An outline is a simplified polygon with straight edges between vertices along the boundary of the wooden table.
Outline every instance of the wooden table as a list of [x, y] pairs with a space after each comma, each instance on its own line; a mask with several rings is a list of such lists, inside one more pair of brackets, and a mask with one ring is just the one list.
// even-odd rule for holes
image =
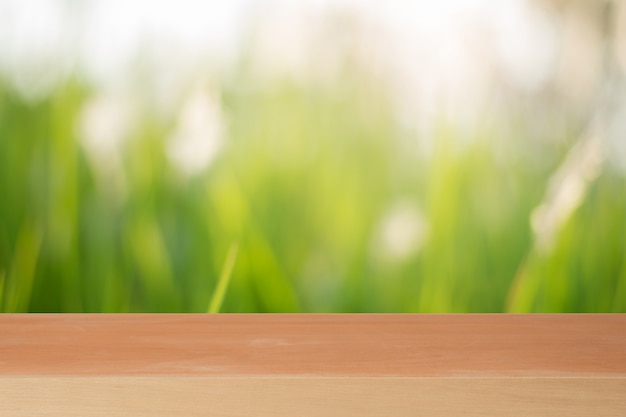
[[371, 416], [581, 416], [626, 417], [626, 315], [168, 315], [31, 315], [0, 315], [0, 416], [104, 417], [131, 416], [212, 416], [306, 417]]

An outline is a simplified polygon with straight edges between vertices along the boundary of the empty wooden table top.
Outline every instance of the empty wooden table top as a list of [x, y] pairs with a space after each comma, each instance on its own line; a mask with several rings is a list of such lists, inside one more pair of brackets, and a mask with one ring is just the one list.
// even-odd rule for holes
[[34, 315], [0, 315], [0, 375], [205, 375], [209, 376], [230, 375], [407, 376], [577, 376], [592, 375], [599, 376], [626, 375], [626, 315], [288, 315], [183, 315], [167, 314], [145, 315]]
[[184, 415], [192, 416], [295, 415], [306, 416], [443, 415], [545, 416], [626, 415], [626, 315], [291, 315], [184, 315], [166, 314], [144, 315], [74, 315], [35, 314], [29, 315], [0, 315], [0, 404], [6, 416], [38, 415], [65, 416], [149, 416]]

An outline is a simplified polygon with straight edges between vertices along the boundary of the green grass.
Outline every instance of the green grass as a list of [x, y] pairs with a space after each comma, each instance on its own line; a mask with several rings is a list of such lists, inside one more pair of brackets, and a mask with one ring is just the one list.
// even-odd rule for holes
[[223, 302], [236, 260], [238, 249], [238, 244], [235, 243], [230, 247], [216, 288], [212, 296], [210, 304], [209, 303], [208, 313], [219, 313], [221, 306]]
[[[285, 81], [257, 88], [242, 75], [224, 83], [220, 92], [228, 124], [228, 140], [215, 161], [203, 172], [188, 179], [167, 159], [167, 141], [175, 122], [144, 107], [124, 146], [118, 172], [108, 177], [89, 158], [79, 141], [76, 126], [82, 108], [91, 94], [90, 89], [71, 80], [56, 89], [52, 95], [36, 103], [24, 101], [0, 80], [0, 312], [195, 312], [218, 312], [626, 312], [626, 179], [607, 164], [581, 204], [559, 232], [553, 250], [542, 254], [535, 249], [530, 224], [531, 211], [541, 203], [549, 180], [575, 138], [565, 133], [557, 140], [535, 140], [520, 116], [516, 130], [505, 132], [484, 124], [463, 133], [442, 121], [428, 137], [402, 130], [393, 119], [393, 108], [383, 90], [359, 80], [309, 88]], [[383, 239], [385, 219], [396, 205], [411, 207], [423, 220], [422, 246], [395, 256]], [[233, 242], [239, 242], [238, 255], [234, 255]]]

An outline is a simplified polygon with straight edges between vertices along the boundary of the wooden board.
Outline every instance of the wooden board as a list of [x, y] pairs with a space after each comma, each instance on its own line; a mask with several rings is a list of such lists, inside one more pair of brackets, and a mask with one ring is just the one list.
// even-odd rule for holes
[[626, 416], [626, 315], [362, 315], [0, 315], [0, 415], [9, 417], [42, 415], [49, 416], [324, 416]]

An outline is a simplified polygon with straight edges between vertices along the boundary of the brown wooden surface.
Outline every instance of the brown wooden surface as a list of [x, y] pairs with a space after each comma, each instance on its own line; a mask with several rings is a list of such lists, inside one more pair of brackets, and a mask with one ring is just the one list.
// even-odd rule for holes
[[255, 375], [384, 376], [626, 376], [626, 315], [0, 315], [0, 375], [194, 375], [217, 376]]
[[582, 416], [626, 417], [626, 315], [0, 315], [0, 417], [16, 417], [42, 415], [53, 417], [200, 416], [232, 417], [252, 415], [262, 417], [297, 416], [301, 417], [446, 416], [543, 417]]
[[7, 417], [270, 417], [559, 417], [624, 417], [626, 413], [626, 383], [625, 379], [531, 378], [419, 378], [385, 377], [381, 378], [359, 377], [352, 378], [322, 377], [315, 378], [283, 377], [270, 379], [261, 377], [237, 377], [233, 378], [195, 377], [187, 378], [157, 376], [153, 377], [134, 377], [84, 378], [68, 377], [0, 379], [0, 415]]

